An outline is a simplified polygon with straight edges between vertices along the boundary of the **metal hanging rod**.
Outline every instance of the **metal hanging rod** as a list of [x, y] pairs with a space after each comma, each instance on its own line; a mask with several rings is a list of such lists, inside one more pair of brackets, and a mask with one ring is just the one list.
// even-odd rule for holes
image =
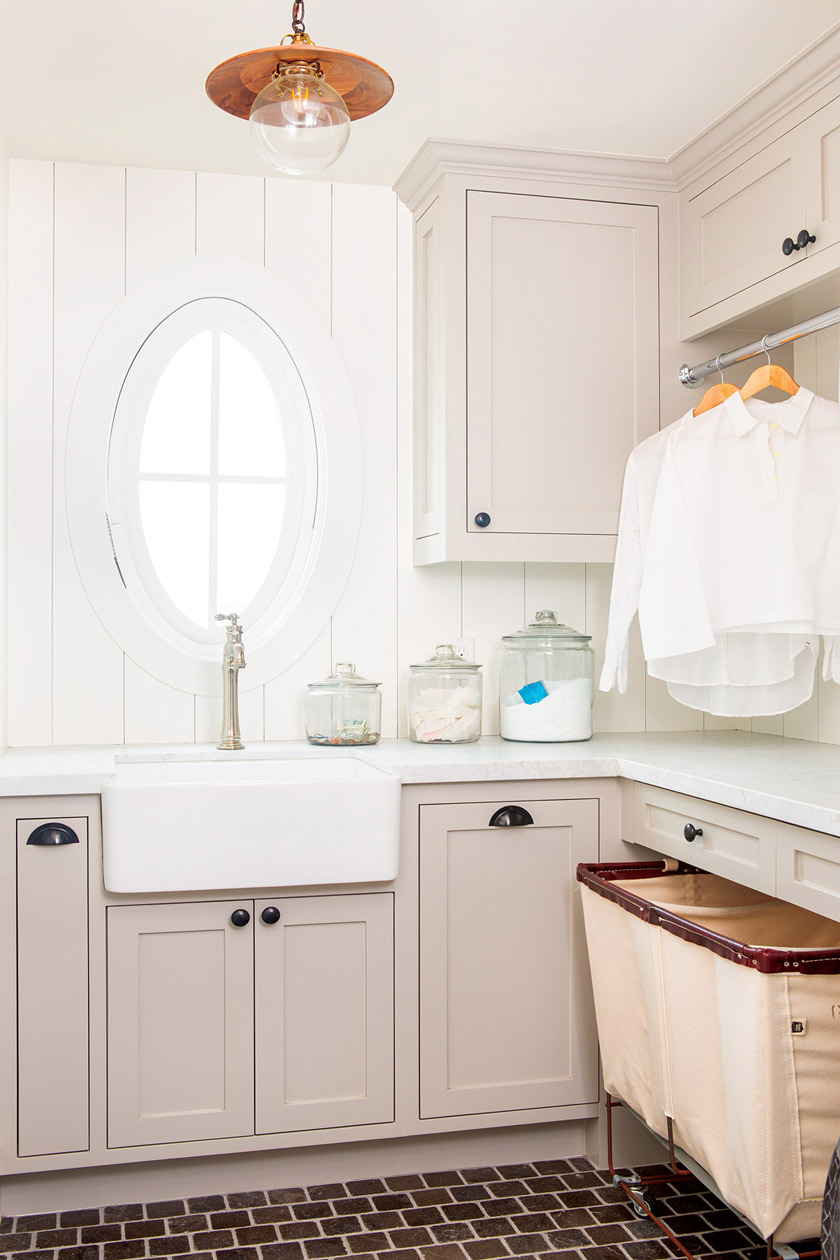
[[815, 333], [830, 326], [840, 324], [840, 306], [819, 315], [742, 347], [721, 354], [715, 358], [693, 367], [683, 364], [679, 371], [679, 379], [684, 386], [691, 388], [699, 387], [706, 378], [722, 370], [807, 335]]

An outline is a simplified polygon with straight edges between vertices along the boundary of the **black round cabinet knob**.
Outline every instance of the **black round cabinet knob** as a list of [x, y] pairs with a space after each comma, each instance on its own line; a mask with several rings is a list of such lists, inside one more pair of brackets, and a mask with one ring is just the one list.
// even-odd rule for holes
[[684, 837], [689, 842], [693, 842], [696, 837], [700, 837], [704, 834], [702, 828], [697, 828], [691, 823], [686, 823], [684, 830]]
[[261, 914], [261, 918], [264, 923], [268, 925], [276, 924], [281, 919], [281, 914], [278, 908], [273, 906], [269, 906], [264, 908]]
[[806, 227], [799, 231], [795, 242], [791, 237], [786, 237], [782, 244], [782, 251], [785, 256], [790, 256], [794, 251], [798, 251], [815, 242], [816, 238]]
[[245, 927], [250, 921], [250, 913], [244, 909], [236, 909], [231, 915], [230, 920], [233, 926], [238, 927]]
[[485, 512], [480, 512], [474, 517], [476, 525], [481, 528], [485, 528], [489, 526], [491, 522], [491, 518], [489, 514]]

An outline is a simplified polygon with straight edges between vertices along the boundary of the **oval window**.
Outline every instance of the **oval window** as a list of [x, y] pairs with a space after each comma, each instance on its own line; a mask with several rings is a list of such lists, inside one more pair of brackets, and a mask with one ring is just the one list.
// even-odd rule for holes
[[77, 384], [70, 415], [64, 482], [73, 554], [90, 603], [120, 649], [153, 678], [180, 691], [217, 697], [223, 631], [213, 618], [217, 612], [239, 614], [244, 627], [247, 663], [243, 691], [261, 686], [291, 667], [321, 634], [335, 608], [353, 565], [361, 515], [363, 473], [361, 440], [354, 397], [341, 357], [326, 327], [301, 296], [273, 272], [235, 259], [202, 256], [179, 260], [136, 283], [105, 320], [89, 352]]
[[216, 612], [237, 612], [246, 624], [253, 625], [277, 597], [307, 542], [300, 529], [307, 502], [311, 517], [316, 485], [311, 417], [299, 376], [277, 335], [248, 308], [227, 299], [203, 299], [184, 306], [164, 319], [145, 341], [127, 374], [115, 414], [110, 452], [109, 517], [116, 561], [125, 582], [138, 581], [166, 623], [197, 642], [217, 642]]

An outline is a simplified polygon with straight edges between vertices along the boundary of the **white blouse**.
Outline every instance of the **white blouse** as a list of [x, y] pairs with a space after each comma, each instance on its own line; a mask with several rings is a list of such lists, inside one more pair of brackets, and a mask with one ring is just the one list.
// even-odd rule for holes
[[832, 637], [840, 631], [840, 408], [801, 386], [796, 395], [775, 405], [736, 394], [696, 418], [690, 412], [632, 452], [626, 471], [601, 690], [627, 686], [627, 635], [637, 610], [650, 673], [665, 680], [676, 699], [712, 712], [741, 715], [787, 711], [810, 696], [820, 633], [830, 636], [825, 667], [826, 676], [840, 675], [840, 656]]

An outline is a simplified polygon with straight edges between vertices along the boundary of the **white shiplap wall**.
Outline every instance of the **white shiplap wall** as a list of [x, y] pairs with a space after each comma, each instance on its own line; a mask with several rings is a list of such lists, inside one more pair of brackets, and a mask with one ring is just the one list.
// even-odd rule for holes
[[[485, 732], [496, 733], [496, 658], [499, 635], [519, 628], [540, 607], [555, 607], [562, 619], [592, 634], [601, 665], [612, 567], [606, 565], [454, 564], [415, 570], [411, 562], [411, 225], [408, 213], [384, 188], [201, 174], [14, 161], [11, 166], [9, 439], [8, 718], [10, 745], [216, 741], [220, 703], [163, 685], [141, 670], [106, 633], [85, 596], [73, 560], [64, 514], [63, 463], [69, 410], [81, 366], [100, 325], [127, 290], [157, 269], [195, 252], [227, 254], [276, 269], [286, 283], [298, 288], [330, 329], [349, 372], [359, 409], [365, 458], [364, 511], [354, 570], [331, 620], [298, 663], [264, 687], [242, 691], [242, 724], [245, 740], [302, 738], [304, 684], [328, 673], [333, 659], [354, 659], [363, 674], [383, 680], [383, 735], [405, 734], [403, 697], [407, 667], [453, 635], [473, 637], [486, 679]], [[628, 695], [597, 695], [595, 722], [597, 730], [702, 729], [705, 717], [672, 702], [662, 685], [646, 679], [636, 635]]]

